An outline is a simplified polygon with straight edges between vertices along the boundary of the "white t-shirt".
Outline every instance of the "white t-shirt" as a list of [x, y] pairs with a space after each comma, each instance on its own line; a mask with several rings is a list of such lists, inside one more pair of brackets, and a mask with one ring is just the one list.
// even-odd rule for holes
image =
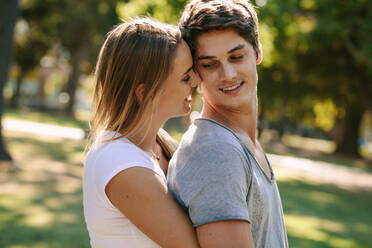
[[112, 205], [105, 192], [105, 188], [108, 182], [118, 173], [128, 168], [135, 167], [142, 167], [150, 169], [162, 177], [166, 183], [165, 175], [161, 169], [152, 159], [149, 155], [125, 138], [107, 142], [102, 142], [102, 140], [112, 138], [118, 133], [105, 131], [101, 133], [99, 137], [92, 146], [88, 154], [84, 165], [83, 188], [83, 196], [84, 214], [92, 248], [133, 248], [137, 247], [142, 248], [149, 248], [160, 247], [143, 233], [125, 216], [118, 209]]

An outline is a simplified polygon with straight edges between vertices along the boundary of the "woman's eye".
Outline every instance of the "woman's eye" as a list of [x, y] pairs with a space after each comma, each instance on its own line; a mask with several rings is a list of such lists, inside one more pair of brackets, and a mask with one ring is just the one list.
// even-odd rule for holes
[[201, 64], [202, 67], [205, 68], [209, 68], [214, 66], [218, 63], [212, 62], [210, 63]]
[[182, 79], [182, 81], [187, 83], [187, 81], [188, 83], [191, 77], [188, 75], [186, 76]]

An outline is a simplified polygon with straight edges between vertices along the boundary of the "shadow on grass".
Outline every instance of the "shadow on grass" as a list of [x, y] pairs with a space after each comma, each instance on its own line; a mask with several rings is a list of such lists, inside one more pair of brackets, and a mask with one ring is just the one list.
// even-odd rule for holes
[[[75, 248], [80, 248], [89, 247], [89, 240], [85, 225], [81, 201], [83, 193], [79, 190], [70, 194], [61, 194], [54, 191], [49, 194], [40, 194], [40, 196], [33, 199], [17, 209], [11, 208], [0, 207], [0, 215], [6, 217], [0, 223], [0, 247], [35, 247], [41, 248], [45, 247], [62, 248], [68, 247]], [[14, 201], [14, 196], [10, 195], [0, 195], [0, 201]], [[49, 203], [53, 201], [55, 205]]]
[[[83, 149], [83, 142], [50, 140], [28, 136], [14, 135], [8, 138], [15, 158], [22, 156], [22, 170], [16, 173], [0, 174], [0, 247], [35, 248], [53, 247], [60, 248], [64, 247], [75, 248], [89, 247], [89, 240], [84, 221], [82, 203], [81, 180], [81, 162], [77, 162], [76, 156], [81, 156]], [[372, 192], [354, 192], [343, 190], [331, 185], [315, 184], [305, 181], [289, 180], [278, 182], [283, 204], [290, 246], [296, 248], [363, 248], [372, 247], [370, 236], [372, 232], [372, 213], [369, 208], [372, 204]], [[49, 169], [54, 166], [59, 167], [54, 170]]]
[[287, 229], [289, 239], [290, 247], [310, 248], [353, 247], [351, 248], [364, 247], [372, 247], [372, 242], [370, 235], [372, 232], [372, 212], [370, 211], [372, 203], [372, 192], [354, 192], [343, 190], [332, 185], [316, 184], [294, 180], [278, 182], [284, 209]]
[[50, 141], [41, 140], [27, 136], [23, 137], [11, 137], [11, 148], [16, 149], [21, 146], [26, 156], [39, 156], [44, 157], [47, 159], [69, 163], [73, 162], [70, 157], [76, 154], [82, 154], [84, 150], [84, 146], [82, 141], [72, 141], [68, 140]]
[[89, 239], [84, 220], [82, 201], [82, 194], [81, 183], [83, 152], [84, 146], [82, 141], [61, 140], [45, 139], [41, 137], [12, 133], [7, 136], [8, 143], [15, 160], [20, 162], [20, 169], [16, 171], [0, 171], [0, 248], [12, 247], [23, 248], [38, 248], [51, 247], [60, 248], [64, 247], [79, 248], [89, 247]]

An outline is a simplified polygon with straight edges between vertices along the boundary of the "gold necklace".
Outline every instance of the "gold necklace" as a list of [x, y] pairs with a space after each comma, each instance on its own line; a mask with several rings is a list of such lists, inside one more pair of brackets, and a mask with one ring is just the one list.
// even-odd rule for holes
[[153, 150], [149, 150], [145, 152], [149, 154], [150, 154], [152, 158], [157, 159], [155, 160], [160, 161], [160, 159], [161, 159], [159, 155], [157, 155]]

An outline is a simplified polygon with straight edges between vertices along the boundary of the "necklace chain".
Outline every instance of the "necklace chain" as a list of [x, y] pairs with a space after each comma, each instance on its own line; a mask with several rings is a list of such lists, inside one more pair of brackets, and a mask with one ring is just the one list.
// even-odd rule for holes
[[150, 150], [149, 151], [145, 151], [150, 154], [152, 158], [157, 159], [155, 160], [160, 161], [160, 159], [161, 159], [159, 155], [157, 155], [154, 151]]

